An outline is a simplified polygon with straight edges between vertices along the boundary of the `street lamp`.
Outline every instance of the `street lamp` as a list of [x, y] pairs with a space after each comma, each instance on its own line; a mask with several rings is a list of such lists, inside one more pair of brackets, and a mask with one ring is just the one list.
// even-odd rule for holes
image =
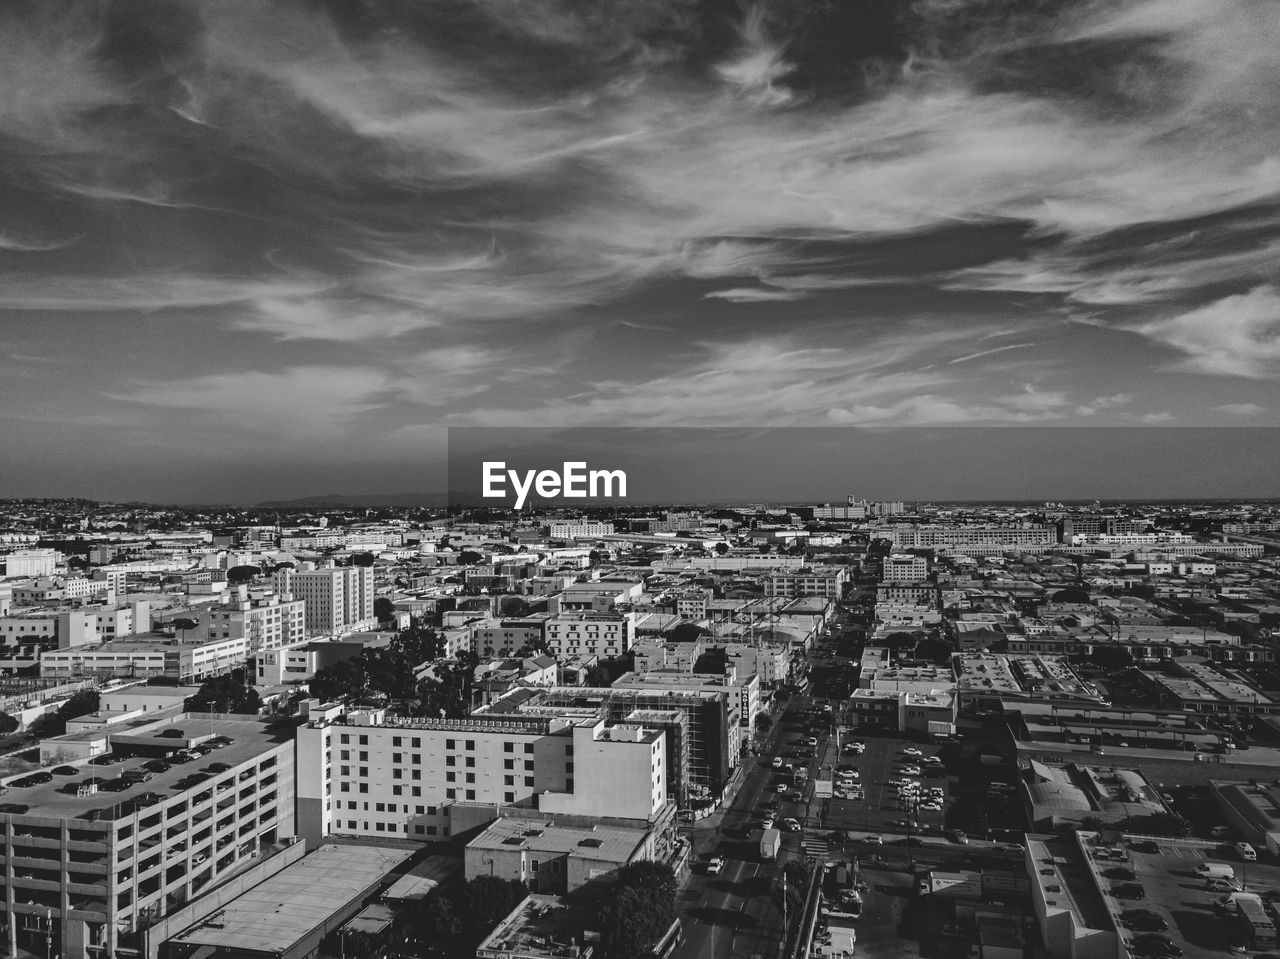
[[46, 959], [51, 959], [51, 948], [53, 921], [51, 907], [46, 907], [45, 927], [46, 949]]

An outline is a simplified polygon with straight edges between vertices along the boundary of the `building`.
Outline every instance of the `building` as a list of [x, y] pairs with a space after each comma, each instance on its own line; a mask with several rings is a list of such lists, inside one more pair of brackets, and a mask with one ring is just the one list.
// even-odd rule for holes
[[959, 552], [974, 550], [999, 553], [1008, 550], [1020, 550], [1042, 547], [1047, 549], [1057, 543], [1057, 530], [1053, 527], [1027, 524], [1023, 525], [970, 525], [960, 526], [938, 525], [890, 525], [874, 530], [875, 537], [889, 539], [895, 547], [906, 549], [947, 549]]
[[351, 712], [311, 701], [307, 721], [296, 734], [299, 830], [311, 844], [329, 836], [392, 838], [429, 842], [461, 833], [496, 818], [503, 811], [605, 818], [651, 825], [664, 817], [668, 803], [666, 737], [659, 731], [635, 724], [609, 724], [599, 717], [568, 718], [480, 712], [465, 720], [417, 720], [389, 718], [383, 709]]
[[362, 908], [383, 893], [412, 854], [413, 849], [351, 844], [328, 844], [296, 860], [228, 901], [212, 903], [203, 916], [177, 916], [147, 931], [150, 941], [164, 941], [166, 959], [305, 959], [322, 954], [320, 944], [336, 932], [341, 937], [346, 930], [345, 922], [357, 927]]
[[547, 618], [546, 614], [527, 617], [498, 619], [486, 618], [469, 625], [470, 637], [470, 650], [482, 658], [507, 658], [524, 648], [533, 648], [544, 640]]
[[303, 641], [306, 637], [305, 600], [269, 595], [250, 597], [245, 593], [231, 602], [212, 605], [200, 611], [199, 628], [201, 635], [209, 639], [229, 639], [235, 637], [247, 638], [251, 654], [276, 649]]
[[552, 523], [549, 528], [549, 539], [556, 540], [593, 539], [614, 534], [615, 530], [613, 523], [609, 522], [583, 522], [574, 522]]
[[525, 883], [531, 892], [546, 895], [568, 895], [595, 879], [633, 862], [653, 858], [655, 850], [652, 833], [645, 829], [598, 825], [576, 826], [542, 820], [506, 817], [497, 819], [467, 844], [464, 858], [466, 879], [493, 876]]
[[98, 678], [126, 677], [139, 679], [163, 676], [182, 682], [199, 682], [211, 676], [223, 674], [245, 664], [249, 654], [248, 641], [242, 637], [212, 641], [184, 641], [159, 634], [140, 634], [93, 645], [46, 651], [40, 657], [41, 678], [65, 681], [91, 677]]
[[586, 959], [596, 958], [599, 934], [586, 931], [596, 924], [589, 909], [585, 906], [560, 897], [532, 894], [522, 901], [492, 932], [476, 949], [476, 959]]
[[5, 566], [5, 575], [9, 578], [51, 576], [55, 571], [59, 558], [58, 551], [51, 549], [28, 549], [13, 551], [4, 556]]
[[[134, 950], [144, 953], [142, 930], [220, 885], [229, 875], [245, 873], [283, 853], [293, 836], [293, 758], [289, 732], [248, 718], [212, 718], [171, 714], [168, 719], [126, 722], [94, 736], [106, 736], [105, 748], [118, 755], [133, 755], [120, 766], [104, 767], [74, 762], [78, 775], [24, 788], [9, 787], [3, 815], [5, 857], [3, 918], [10, 956], [20, 950], [72, 959], [104, 959]], [[204, 771], [192, 782], [197, 764], [179, 765], [110, 794], [88, 785], [69, 790], [89, 778], [142, 769], [142, 762], [219, 736], [226, 745], [217, 750], [218, 772]]]
[[824, 567], [802, 568], [794, 570], [773, 572], [765, 580], [765, 597], [795, 598], [812, 596], [830, 600], [840, 600], [849, 574], [847, 567], [838, 567]]
[[563, 612], [545, 620], [544, 637], [548, 651], [558, 659], [565, 659], [577, 656], [617, 657], [628, 651], [634, 643], [635, 629], [633, 618], [629, 615], [583, 611], [579, 612]]
[[278, 570], [273, 576], [275, 591], [281, 596], [289, 595], [303, 601], [305, 627], [309, 635], [330, 634], [375, 627], [377, 622], [373, 612], [374, 593], [374, 575], [372, 567], [346, 567], [314, 570], [294, 571], [286, 568]]
[[1085, 850], [1083, 836], [1091, 842], [1096, 834], [1075, 833], [1065, 837], [1028, 835], [1025, 840], [1027, 873], [1031, 880], [1032, 907], [1040, 934], [1040, 944], [1051, 959], [1121, 959], [1130, 954], [1104, 895], [1098, 870]]
[[903, 582], [922, 581], [927, 579], [929, 572], [929, 563], [925, 557], [912, 554], [892, 554], [883, 559], [882, 570], [882, 580]]

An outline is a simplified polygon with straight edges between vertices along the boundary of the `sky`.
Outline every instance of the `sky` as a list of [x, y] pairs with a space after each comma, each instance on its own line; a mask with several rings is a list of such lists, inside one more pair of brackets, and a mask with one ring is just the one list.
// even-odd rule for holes
[[1251, 427], [1280, 425], [1280, 5], [1270, 0], [771, 0], [503, 0], [246, 2], [12, 0], [0, 9], [0, 496], [70, 495], [169, 502], [251, 502], [316, 494], [437, 489], [448, 427], [973, 427]]

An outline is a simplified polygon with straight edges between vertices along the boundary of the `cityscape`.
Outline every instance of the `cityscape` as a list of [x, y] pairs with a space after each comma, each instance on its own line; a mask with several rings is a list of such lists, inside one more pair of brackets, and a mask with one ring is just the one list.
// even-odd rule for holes
[[867, 500], [851, 494], [835, 503], [524, 509], [368, 506], [183, 507], [35, 499], [0, 500], [0, 777], [7, 954], [52, 959], [365, 956], [481, 959], [916, 956], [944, 959], [1225, 957], [1276, 949], [1280, 784], [1280, 504], [1261, 502], [958, 504]]
[[1280, 959], [1280, 1], [1243, 0], [7, 0], [0, 21], [0, 959]]

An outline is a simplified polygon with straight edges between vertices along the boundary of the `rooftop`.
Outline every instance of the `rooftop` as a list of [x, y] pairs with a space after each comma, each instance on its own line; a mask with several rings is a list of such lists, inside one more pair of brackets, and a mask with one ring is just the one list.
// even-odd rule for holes
[[643, 830], [597, 825], [590, 827], [575, 827], [545, 821], [514, 818], [499, 818], [468, 844], [468, 851], [503, 850], [521, 848], [534, 852], [584, 857], [594, 860], [607, 860], [620, 866], [630, 862], [647, 835]]
[[[92, 765], [86, 760], [71, 760], [64, 764], [76, 768], [77, 775], [57, 776], [50, 782], [23, 788], [9, 788], [4, 801], [30, 805], [29, 816], [54, 819], [83, 817], [91, 811], [100, 810], [111, 820], [132, 814], [121, 807], [130, 800], [151, 792], [169, 799], [181, 794], [177, 782], [199, 772], [208, 776], [206, 788], [213, 788], [217, 781], [234, 782], [238, 767], [293, 739], [293, 724], [268, 724], [254, 717], [214, 718], [199, 714], [174, 714], [167, 720], [152, 716], [124, 722], [86, 734], [118, 744], [126, 736], [129, 748], [145, 754], [107, 765]], [[169, 770], [119, 792], [98, 792], [82, 798], [62, 790], [68, 785], [92, 776], [111, 781], [126, 771], [142, 769], [143, 763], [215, 736], [226, 736], [235, 742], [197, 760], [172, 766]], [[219, 775], [206, 772], [211, 763], [225, 763], [232, 768]], [[157, 735], [165, 729], [181, 729], [181, 737], [164, 737]], [[290, 801], [290, 797], [280, 796], [280, 802]]]
[[354, 901], [358, 900], [412, 854], [413, 850], [386, 846], [326, 845], [247, 891], [202, 921], [173, 937], [177, 942], [255, 953], [281, 954]]
[[[558, 897], [532, 894], [520, 903], [476, 949], [477, 957], [501, 956], [534, 959], [570, 956], [582, 938], [588, 918], [585, 912]], [[575, 953], [582, 959], [589, 959], [593, 950], [590, 946], [583, 946]]]

